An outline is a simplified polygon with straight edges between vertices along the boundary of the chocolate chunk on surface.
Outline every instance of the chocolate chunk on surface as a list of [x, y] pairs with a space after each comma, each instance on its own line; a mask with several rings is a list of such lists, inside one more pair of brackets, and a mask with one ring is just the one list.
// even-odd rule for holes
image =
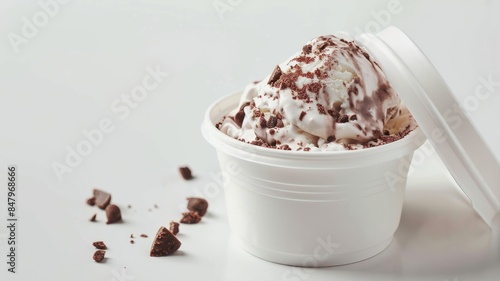
[[111, 200], [111, 194], [108, 193], [98, 189], [94, 189], [93, 192], [95, 200], [95, 206], [96, 204], [99, 208], [104, 210], [110, 204]]
[[93, 257], [94, 261], [98, 262], [102, 262], [104, 260], [106, 251], [102, 250], [98, 250], [94, 253]]
[[179, 232], [179, 223], [175, 222], [176, 221], [171, 221], [170, 224], [170, 232], [175, 235]]
[[166, 228], [162, 226], [158, 231], [155, 237], [150, 250], [150, 256], [157, 257], [169, 255], [175, 252], [180, 248], [181, 242]]
[[281, 77], [282, 73], [282, 72], [279, 66], [277, 65], [275, 68], [268, 81], [267, 84], [272, 85]]
[[147, 238], [149, 236], [145, 234], [141, 234], [140, 237], [145, 238]]
[[189, 180], [193, 178], [192, 173], [189, 167], [185, 166], [186, 167], [179, 167], [179, 171], [181, 175], [185, 180]]
[[121, 213], [119, 207], [113, 204], [107, 206], [105, 211], [106, 211], [107, 220], [106, 224], [111, 224], [122, 220]]
[[188, 212], [182, 213], [183, 216], [181, 220], [180, 221], [181, 223], [190, 224], [195, 224], [201, 221], [201, 216], [195, 211], [190, 211]]
[[93, 206], [95, 205], [95, 197], [90, 197], [92, 198], [88, 198], [86, 202], [88, 205]]
[[96, 220], [96, 214], [94, 214], [90, 219], [91, 222], [95, 222]]
[[187, 209], [191, 211], [195, 211], [196, 212], [202, 217], [204, 216], [208, 208], [208, 203], [205, 199], [201, 198], [193, 197], [189, 197], [187, 198], [188, 202]]
[[98, 249], [105, 250], [103, 249], [107, 249], [107, 247], [103, 241], [95, 241], [97, 242], [93, 242], [93, 246]]

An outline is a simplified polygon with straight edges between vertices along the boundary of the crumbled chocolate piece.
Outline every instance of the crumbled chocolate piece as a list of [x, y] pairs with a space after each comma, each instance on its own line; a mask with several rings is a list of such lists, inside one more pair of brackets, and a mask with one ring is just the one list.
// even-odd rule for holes
[[179, 232], [179, 223], [175, 222], [176, 221], [171, 221], [170, 224], [170, 232], [175, 235]]
[[305, 147], [304, 150], [305, 151], [310, 151], [310, 148], [309, 147]]
[[308, 44], [304, 46], [303, 47], [302, 49], [304, 53], [307, 54], [311, 53], [312, 47], [312, 45]]
[[336, 137], [335, 139], [335, 136], [329, 136], [327, 139], [328, 142], [332, 142], [335, 141]]
[[155, 203], [153, 207], [155, 208], [158, 208], [158, 205], [156, 204]]
[[197, 212], [199, 215], [199, 216], [203, 217], [205, 215], [208, 208], [208, 201], [202, 198], [193, 197], [189, 197], [187, 198], [188, 202], [187, 207], [188, 210]]
[[279, 120], [278, 118], [276, 127], [281, 128], [285, 127], [284, 126], [284, 124], [282, 120], [280, 118]]
[[318, 44], [318, 48], [321, 52], [322, 51], [329, 45], [325, 42], [321, 43], [319, 46]]
[[129, 209], [133, 207], [132, 206], [131, 204], [127, 204], [129, 205], [127, 206]]
[[351, 121], [357, 120], [357, 115], [351, 115], [349, 118], [350, 122]]
[[96, 215], [98, 214], [94, 214], [90, 219], [91, 222], [95, 222], [96, 220]]
[[90, 197], [92, 198], [88, 198], [86, 202], [88, 205], [93, 206], [95, 205], [95, 197]]
[[345, 115], [340, 116], [337, 121], [339, 123], [344, 123], [348, 122], [349, 118], [348, 116], [344, 114]]
[[264, 117], [265, 116], [260, 116], [259, 122], [261, 127], [262, 128], [266, 128], [267, 126], [267, 122]]
[[190, 224], [195, 224], [201, 221], [201, 216], [195, 211], [188, 211], [190, 212], [186, 212], [182, 213], [183, 216], [181, 220], [180, 221], [181, 223]]
[[93, 242], [93, 246], [98, 249], [105, 250], [103, 249], [107, 249], [107, 247], [103, 241], [95, 241], [97, 242]]
[[245, 112], [242, 110], [239, 111], [235, 114], [234, 119], [235, 123], [240, 127], [242, 127], [243, 121], [245, 117]]
[[150, 252], [150, 256], [155, 257], [164, 256], [169, 255], [177, 251], [181, 247], [181, 242], [166, 228], [162, 226], [158, 231], [156, 235], [152, 244]]
[[274, 135], [276, 131], [274, 129], [270, 129], [269, 132], [270, 135]]
[[390, 132], [388, 130], [384, 130], [383, 133], [383, 134], [387, 136], [388, 135], [390, 135]]
[[148, 235], [144, 234], [141, 234], [140, 237], [147, 238], [148, 238]]
[[181, 175], [185, 180], [189, 180], [193, 178], [192, 173], [189, 167], [185, 166], [186, 167], [179, 167], [179, 171]]
[[130, 240], [130, 243], [133, 244], [136, 242], [134, 240]]
[[93, 257], [94, 261], [98, 262], [102, 262], [104, 260], [106, 251], [102, 250], [98, 250], [94, 253]]
[[326, 115], [327, 113], [327, 112], [324, 107], [323, 105], [318, 103], [317, 105], [318, 111], [321, 115], [322, 114]]
[[272, 85], [281, 77], [282, 73], [282, 72], [279, 66], [277, 65], [275, 68], [268, 81], [267, 84]]
[[329, 116], [330, 114], [333, 118], [338, 119], [339, 115], [340, 115], [339, 112], [334, 109], [330, 110], [328, 110]]
[[121, 213], [119, 207], [113, 204], [111, 204], [107, 206], [105, 211], [106, 211], [107, 220], [106, 224], [111, 224], [122, 220]]
[[134, 234], [132, 234], [131, 233], [130, 238], [135, 238]]
[[304, 111], [303, 111], [300, 113], [299, 120], [302, 121], [304, 117], [307, 113]]
[[98, 189], [94, 189], [93, 191], [95, 202], [95, 206], [96, 204], [99, 208], [104, 210], [110, 204], [111, 200], [111, 194], [108, 193]]
[[277, 149], [284, 150], [291, 150], [291, 149], [288, 144], [283, 144], [285, 145], [282, 145], [278, 147], [277, 148]]
[[386, 135], [380, 137], [380, 139], [385, 143], [390, 143], [398, 140], [402, 138], [397, 135], [391, 135], [385, 136]]
[[277, 121], [278, 121], [277, 117], [274, 116], [270, 116], [267, 122], [267, 127], [269, 128], [273, 128], [277, 125]]

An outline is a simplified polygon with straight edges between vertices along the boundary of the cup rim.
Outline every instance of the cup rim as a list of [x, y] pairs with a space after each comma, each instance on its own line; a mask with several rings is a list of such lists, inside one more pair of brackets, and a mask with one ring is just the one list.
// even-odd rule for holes
[[[382, 154], [403, 148], [407, 148], [411, 150], [415, 150], [425, 142], [426, 138], [419, 126], [402, 138], [393, 142], [377, 146], [354, 150], [324, 151], [295, 151], [275, 149], [253, 145], [236, 139], [231, 137], [217, 129], [215, 124], [221, 120], [212, 120], [211, 114], [215, 108], [225, 101], [243, 95], [241, 90], [221, 97], [215, 101], [209, 106], [204, 115], [204, 120], [202, 126], [202, 132], [204, 137], [211, 145], [215, 146], [214, 139], [235, 149], [255, 153], [261, 156], [284, 158], [292, 158], [301, 159], [314, 158], [318, 159], [335, 157], [340, 159], [347, 158], [366, 157], [369, 155]], [[229, 111], [224, 114], [229, 113]]]

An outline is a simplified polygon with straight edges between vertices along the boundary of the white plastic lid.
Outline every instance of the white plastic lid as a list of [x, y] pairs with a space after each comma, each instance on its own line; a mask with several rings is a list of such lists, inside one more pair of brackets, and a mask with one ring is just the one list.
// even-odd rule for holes
[[361, 34], [357, 40], [373, 56], [385, 73], [392, 86], [397, 92], [414, 117], [436, 151], [460, 187], [470, 199], [474, 208], [490, 227], [494, 224], [494, 217], [500, 215], [500, 164], [488, 147], [480, 133], [465, 114], [454, 96], [436, 69], [411, 39], [398, 29], [391, 26], [376, 34]]

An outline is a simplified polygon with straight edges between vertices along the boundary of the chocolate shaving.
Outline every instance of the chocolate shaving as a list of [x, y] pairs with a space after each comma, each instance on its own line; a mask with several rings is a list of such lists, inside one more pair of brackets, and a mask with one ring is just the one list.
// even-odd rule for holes
[[273, 86], [276, 81], [281, 77], [282, 73], [281, 68], [277, 65], [274, 70], [269, 79], [267, 83], [268, 84], [272, 86]]
[[308, 44], [304, 46], [303, 45], [302, 51], [306, 54], [307, 54], [311, 53], [312, 47], [312, 45]]
[[242, 110], [239, 111], [235, 114], [234, 119], [235, 123], [241, 128], [243, 123], [243, 121], [245, 117], [245, 112]]
[[304, 111], [303, 111], [300, 113], [299, 120], [302, 121], [304, 117], [307, 113]]

